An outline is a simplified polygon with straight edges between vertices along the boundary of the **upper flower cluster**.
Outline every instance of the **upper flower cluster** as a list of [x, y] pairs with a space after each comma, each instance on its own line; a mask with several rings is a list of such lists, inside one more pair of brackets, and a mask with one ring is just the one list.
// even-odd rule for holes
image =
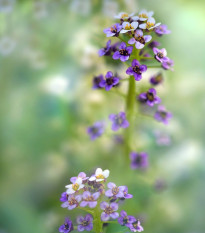
[[[134, 232], [139, 231], [137, 232], [144, 231], [139, 221], [133, 216], [128, 216], [124, 210], [119, 214], [118, 212], [119, 206], [119, 200], [123, 200], [132, 198], [133, 197], [130, 193], [129, 195], [127, 186], [117, 186], [115, 183], [111, 182], [108, 183], [106, 189], [106, 181], [110, 174], [109, 170], [102, 170], [101, 168], [97, 168], [94, 174], [92, 174], [89, 178], [84, 172], [80, 172], [77, 176], [70, 179], [71, 184], [65, 186], [67, 190], [61, 194], [60, 202], [63, 202], [61, 206], [70, 210], [77, 208], [82, 209], [90, 213], [84, 216], [80, 216], [76, 219], [77, 225], [78, 223], [77, 230], [80, 231], [90, 231], [94, 228], [96, 230], [100, 223], [103, 227], [103, 223], [111, 219], [118, 219], [119, 224], [127, 227]], [[75, 228], [72, 222], [69, 218], [66, 218], [64, 224], [59, 228], [59, 232], [69, 233]], [[96, 216], [100, 216], [100, 219], [96, 219], [95, 220]], [[100, 221], [97, 224], [96, 221]]]

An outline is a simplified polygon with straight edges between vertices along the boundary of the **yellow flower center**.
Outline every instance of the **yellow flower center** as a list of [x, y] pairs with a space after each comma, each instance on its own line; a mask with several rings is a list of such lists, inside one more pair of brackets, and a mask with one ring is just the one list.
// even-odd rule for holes
[[141, 18], [148, 18], [148, 16], [144, 13], [143, 13], [138, 16]]
[[129, 14], [125, 13], [123, 14], [122, 14], [121, 18], [124, 18], [129, 16], [127, 15]]
[[147, 30], [148, 29], [154, 26], [154, 23], [147, 22], [146, 25]]
[[75, 183], [76, 184], [72, 184], [72, 187], [74, 191], [77, 191], [79, 187], [79, 184]]
[[104, 179], [105, 177], [101, 174], [100, 174], [95, 177], [98, 179]]
[[125, 27], [126, 30], [134, 29], [134, 27], [130, 26], [132, 25], [126, 24]]

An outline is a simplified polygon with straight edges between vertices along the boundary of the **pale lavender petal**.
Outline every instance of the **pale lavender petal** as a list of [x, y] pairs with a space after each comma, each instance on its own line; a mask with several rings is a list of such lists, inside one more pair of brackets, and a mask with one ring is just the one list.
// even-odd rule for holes
[[120, 56], [120, 60], [123, 62], [127, 61], [129, 58], [129, 56]]
[[80, 204], [81, 207], [83, 207], [87, 206], [88, 202], [86, 201], [82, 201]]
[[150, 41], [152, 38], [152, 36], [150, 35], [145, 35], [144, 38], [146, 43]]
[[110, 216], [111, 218], [115, 219], [119, 217], [119, 213], [115, 212], [113, 213], [111, 213]]
[[107, 197], [112, 197], [113, 195], [112, 190], [110, 189], [106, 191], [105, 194]]
[[110, 204], [110, 207], [115, 211], [119, 210], [118, 209], [118, 204], [113, 202]]
[[103, 211], [104, 210], [108, 207], [109, 207], [109, 204], [106, 202], [102, 202], [100, 203], [100, 207]]
[[88, 202], [89, 207], [91, 208], [95, 208], [97, 204], [97, 201], [91, 201], [93, 202]]
[[100, 192], [97, 192], [92, 195], [95, 200], [97, 200], [99, 198], [100, 194]]
[[135, 74], [134, 73], [133, 69], [134, 68], [130, 67], [126, 70], [126, 74], [131, 75]]
[[108, 221], [110, 218], [110, 216], [104, 212], [102, 212], [101, 216], [101, 220], [104, 221]]
[[82, 216], [78, 216], [76, 219], [77, 224], [81, 224], [84, 220], [84, 217]]
[[77, 228], [79, 232], [86, 230], [84, 229], [86, 228], [82, 225], [78, 225], [78, 227]]
[[120, 57], [120, 53], [121, 52], [117, 51], [113, 54], [113, 57], [111, 57], [115, 60], [119, 59]]
[[108, 188], [111, 189], [117, 186], [112, 182], [109, 182], [107, 185]]
[[135, 38], [131, 38], [128, 42], [128, 44], [134, 44], [136, 42]]
[[143, 44], [138, 41], [135, 43], [135, 47], [138, 49], [142, 49], [144, 46], [144, 44]]

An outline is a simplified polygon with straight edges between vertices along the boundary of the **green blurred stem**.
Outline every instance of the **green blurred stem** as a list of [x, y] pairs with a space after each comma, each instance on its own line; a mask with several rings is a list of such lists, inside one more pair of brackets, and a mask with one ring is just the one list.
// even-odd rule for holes
[[148, 59], [156, 59], [153, 57], [140, 57], [140, 59], [145, 59], [143, 60]]

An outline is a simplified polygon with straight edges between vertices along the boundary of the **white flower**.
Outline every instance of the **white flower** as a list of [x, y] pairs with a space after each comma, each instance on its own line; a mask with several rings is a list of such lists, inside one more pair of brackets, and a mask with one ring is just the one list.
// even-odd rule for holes
[[108, 170], [104, 170], [104, 172], [101, 168], [97, 168], [95, 174], [96, 175], [91, 176], [89, 179], [89, 181], [94, 181], [99, 182], [104, 180], [109, 177], [109, 175], [110, 171]]
[[146, 29], [150, 30], [160, 25], [162, 23], [159, 23], [155, 24], [155, 20], [152, 16], [150, 19], [149, 17], [146, 23], [138, 25], [140, 26], [138, 27], [142, 29]]
[[142, 21], [148, 20], [147, 19], [152, 17], [154, 13], [155, 12], [149, 11], [151, 12], [147, 12], [147, 10], [142, 10], [140, 11], [138, 17], [139, 15], [139, 20]]
[[124, 12], [120, 12], [118, 15], [114, 16], [114, 18], [119, 19], [127, 19], [133, 16], [134, 14], [135, 13], [131, 13], [129, 16], [128, 14]]
[[79, 190], [83, 188], [85, 186], [81, 183], [83, 182], [82, 178], [78, 177], [75, 182], [76, 183], [70, 184], [65, 186], [67, 189], [66, 193], [68, 194], [72, 194]]
[[131, 24], [128, 22], [123, 22], [122, 27], [123, 25], [123, 29], [119, 32], [121, 33], [125, 33], [129, 31], [134, 31], [138, 26], [138, 22], [132, 22]]

